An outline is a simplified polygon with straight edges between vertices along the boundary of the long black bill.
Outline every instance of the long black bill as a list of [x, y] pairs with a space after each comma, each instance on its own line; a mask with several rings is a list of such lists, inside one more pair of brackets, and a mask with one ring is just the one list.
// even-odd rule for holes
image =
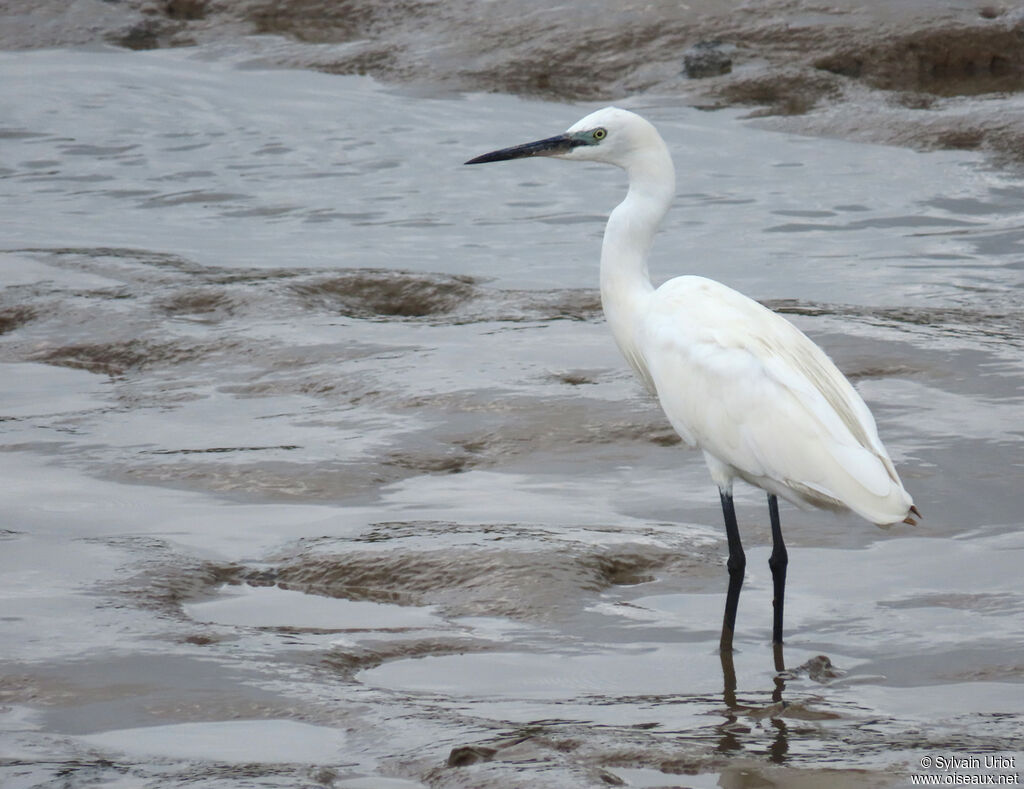
[[566, 152], [583, 143], [567, 134], [562, 134], [557, 136], [499, 150], [488, 153], [469, 160], [464, 164], [476, 164], [508, 160], [536, 156], [550, 156]]

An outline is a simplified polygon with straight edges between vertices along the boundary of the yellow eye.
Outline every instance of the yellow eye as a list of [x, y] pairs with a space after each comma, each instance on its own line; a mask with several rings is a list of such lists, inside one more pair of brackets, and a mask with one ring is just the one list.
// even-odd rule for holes
[[598, 128], [593, 131], [592, 135], [594, 139], [599, 141], [604, 139], [607, 135], [607, 131], [603, 128]]

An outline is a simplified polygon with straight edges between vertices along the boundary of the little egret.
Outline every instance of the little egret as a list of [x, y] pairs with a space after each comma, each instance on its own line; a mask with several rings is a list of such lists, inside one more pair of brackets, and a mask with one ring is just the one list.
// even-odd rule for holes
[[675, 194], [675, 171], [667, 146], [653, 125], [634, 113], [610, 106], [588, 115], [560, 135], [484, 154], [469, 161], [467, 165], [539, 156], [608, 163], [626, 170], [629, 191], [607, 220], [601, 253], [600, 290], [604, 313], [620, 350], [643, 383], [657, 397], [669, 421], [686, 445], [700, 449], [720, 494], [728, 544], [729, 583], [720, 645], [723, 652], [731, 650], [738, 601], [746, 564], [733, 504], [732, 487], [737, 477], [767, 492], [773, 547], [769, 560], [774, 590], [773, 643], [782, 643], [784, 591], [788, 556], [781, 532], [777, 496], [800, 506], [852, 511], [874, 524], [912, 523], [917, 511], [877, 433], [875, 422], [864, 401], [827, 355], [789, 321], [735, 290], [701, 276], [679, 276], [654, 289], [648, 273], [647, 259], [654, 235]]

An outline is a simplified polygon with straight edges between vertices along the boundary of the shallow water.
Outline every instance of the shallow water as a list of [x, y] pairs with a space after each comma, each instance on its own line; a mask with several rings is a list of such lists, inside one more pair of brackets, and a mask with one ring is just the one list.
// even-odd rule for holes
[[651, 261], [655, 279], [686, 271], [715, 277], [782, 311], [829, 350], [875, 410], [881, 433], [926, 520], [882, 531], [853, 519], [783, 509], [790, 558], [786, 673], [777, 675], [771, 654], [767, 519], [760, 492], [737, 491], [749, 562], [733, 667], [715, 654], [724, 594], [724, 541], [714, 489], [698, 456], [684, 450], [619, 358], [599, 312], [596, 263], [604, 219], [625, 185], [619, 173], [546, 160], [463, 169], [470, 155], [558, 132], [592, 108], [487, 95], [423, 97], [357, 78], [264, 69], [197, 49], [148, 53], [60, 51], [0, 54], [0, 227], [0, 436], [3, 485], [0, 770], [5, 786], [85, 785], [594, 786], [900, 785], [926, 755], [1018, 754], [1024, 737], [1024, 591], [1020, 583], [1024, 325], [1019, 307], [1024, 184], [967, 154], [934, 154], [766, 133], [731, 113], [703, 113], [653, 95], [625, 103], [658, 123], [677, 159], [679, 194]]

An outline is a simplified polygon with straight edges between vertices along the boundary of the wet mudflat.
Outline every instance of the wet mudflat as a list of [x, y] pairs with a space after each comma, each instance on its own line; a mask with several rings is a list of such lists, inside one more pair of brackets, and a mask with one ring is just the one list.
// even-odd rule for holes
[[767, 518], [759, 491], [736, 491], [749, 562], [732, 667], [716, 653], [726, 577], [718, 498], [698, 455], [685, 452], [619, 357], [601, 317], [595, 283], [602, 222], [625, 186], [617, 172], [546, 161], [463, 169], [470, 155], [560, 131], [595, 106], [475, 94], [427, 99], [362, 78], [243, 68], [219, 49], [145, 53], [49, 51], [1, 54], [0, 436], [2, 476], [0, 777], [5, 786], [867, 786], [904, 785], [926, 755], [1018, 755], [1024, 736], [1024, 589], [1020, 583], [1024, 325], [1020, 310], [1024, 182], [969, 153], [913, 151], [768, 133], [731, 112], [702, 113], [673, 98], [649, 95], [626, 103], [658, 123], [677, 160], [679, 195], [653, 253], [654, 279], [685, 272], [709, 275], [782, 310], [829, 351], [873, 407], [882, 435], [926, 520], [883, 531], [850, 518], [782, 510], [791, 555], [785, 673], [773, 667]]

